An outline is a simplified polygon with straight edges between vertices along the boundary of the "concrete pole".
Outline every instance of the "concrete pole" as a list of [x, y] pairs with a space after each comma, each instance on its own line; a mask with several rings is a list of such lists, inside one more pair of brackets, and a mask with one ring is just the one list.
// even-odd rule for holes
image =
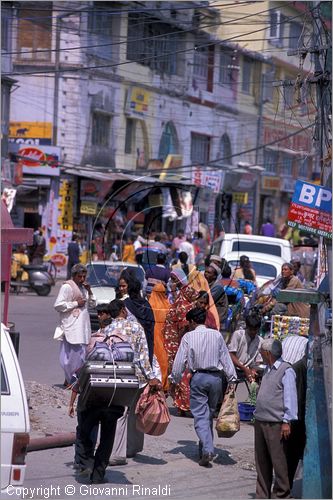
[[[259, 153], [259, 148], [261, 140], [262, 132], [263, 110], [263, 94], [265, 82], [265, 74], [262, 72], [260, 84], [259, 103], [257, 125], [256, 148], [255, 160], [255, 164], [258, 165]], [[259, 226], [260, 201], [261, 195], [261, 177], [258, 172], [256, 175], [254, 194], [253, 219], [253, 230], [254, 234], [259, 234], [260, 227]]]

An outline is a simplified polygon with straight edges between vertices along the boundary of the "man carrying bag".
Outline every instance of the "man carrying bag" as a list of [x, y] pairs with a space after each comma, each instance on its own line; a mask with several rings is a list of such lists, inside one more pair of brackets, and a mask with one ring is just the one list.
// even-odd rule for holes
[[192, 375], [190, 383], [190, 407], [194, 420], [194, 427], [199, 439], [199, 465], [207, 467], [213, 459], [214, 455], [213, 432], [213, 418], [216, 406], [222, 395], [222, 377], [223, 371], [229, 383], [234, 383], [237, 378], [234, 366], [224, 340], [220, 332], [205, 327], [206, 311], [196, 307], [187, 313], [186, 318], [189, 323], [191, 330], [183, 336], [180, 346], [176, 355], [170, 379], [172, 383], [178, 383], [187, 367]]

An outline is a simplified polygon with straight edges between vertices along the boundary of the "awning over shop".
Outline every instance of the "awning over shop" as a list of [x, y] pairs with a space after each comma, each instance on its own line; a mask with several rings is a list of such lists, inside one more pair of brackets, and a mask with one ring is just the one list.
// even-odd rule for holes
[[140, 175], [133, 173], [128, 174], [123, 172], [103, 172], [96, 170], [92, 169], [76, 168], [65, 168], [64, 171], [65, 173], [76, 176], [85, 177], [97, 180], [114, 181], [122, 181], [120, 180], [151, 184], [160, 185], [176, 184], [180, 184], [189, 186], [194, 184], [189, 180], [184, 179], [180, 180], [174, 180], [166, 179], [165, 181], [161, 180], [157, 177], [154, 177], [146, 175]]

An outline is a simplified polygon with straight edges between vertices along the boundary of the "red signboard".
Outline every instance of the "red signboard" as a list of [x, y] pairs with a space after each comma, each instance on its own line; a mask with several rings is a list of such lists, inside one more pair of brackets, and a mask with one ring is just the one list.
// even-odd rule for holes
[[318, 235], [330, 238], [332, 237], [332, 216], [330, 213], [321, 211], [315, 208], [308, 207], [292, 202], [290, 205], [288, 216], [288, 225], [292, 227], [297, 227], [302, 230], [303, 229]]

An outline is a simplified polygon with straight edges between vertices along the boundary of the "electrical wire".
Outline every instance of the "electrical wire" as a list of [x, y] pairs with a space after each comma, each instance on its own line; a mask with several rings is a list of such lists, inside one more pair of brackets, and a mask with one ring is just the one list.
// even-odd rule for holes
[[[15, 72], [4, 73], [5, 76], [15, 76], [43, 74], [52, 73], [52, 74], [59, 73], [82, 71], [93, 69], [112, 68], [135, 62], [139, 63], [144, 61], [157, 60], [160, 58], [164, 58], [169, 55], [175, 55], [175, 54], [191, 52], [202, 48], [206, 48], [210, 46], [220, 45], [227, 42], [237, 39], [237, 37], [242, 37], [263, 31], [264, 31], [270, 28], [269, 26], [256, 30], [240, 35], [235, 35], [223, 40], [218, 40], [210, 41], [207, 43], [197, 45], [193, 48], [189, 49], [182, 49], [175, 51], [165, 53], [161, 56], [149, 56], [139, 59], [110, 64], [80, 67], [81, 68], [69, 68], [56, 70], [56, 69], [47, 71], [47, 70], [32, 71], [24, 72]], [[295, 18], [299, 18], [300, 14], [291, 18], [289, 18], [288, 22]], [[287, 21], [282, 21], [276, 24], [282, 24]]]

